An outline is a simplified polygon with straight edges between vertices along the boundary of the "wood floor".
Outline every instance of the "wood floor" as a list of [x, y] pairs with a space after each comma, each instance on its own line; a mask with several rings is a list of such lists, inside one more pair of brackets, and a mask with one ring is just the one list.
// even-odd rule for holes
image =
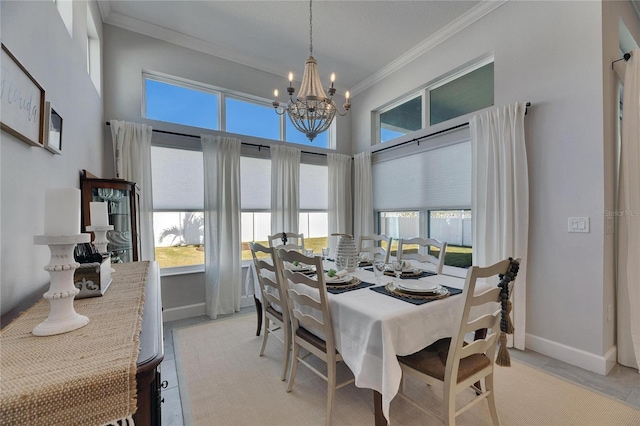
[[[640, 374], [635, 370], [617, 364], [607, 376], [603, 376], [529, 350], [522, 351], [512, 350], [509, 352], [513, 358], [575, 383], [612, 397], [640, 409]], [[184, 424], [174, 354], [172, 329], [179, 328], [211, 321], [207, 316], [199, 316], [181, 320], [164, 323], [165, 357], [161, 365], [162, 380], [166, 380], [169, 384], [162, 392], [162, 397], [164, 401], [162, 405], [162, 426], [190, 426]], [[254, 307], [245, 307], [238, 314], [254, 313]], [[219, 317], [223, 319], [229, 315]]]

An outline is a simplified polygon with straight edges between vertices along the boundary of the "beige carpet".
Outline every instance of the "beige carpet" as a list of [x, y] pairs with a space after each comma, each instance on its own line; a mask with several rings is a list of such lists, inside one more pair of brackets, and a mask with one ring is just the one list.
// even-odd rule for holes
[[[279, 380], [283, 351], [282, 343], [271, 337], [263, 357], [258, 356], [262, 337], [255, 337], [255, 315], [245, 315], [181, 329], [174, 331], [174, 344], [185, 425], [324, 425], [326, 401], [326, 383], [301, 364], [292, 393], [286, 393], [286, 382]], [[513, 361], [511, 368], [496, 367], [496, 395], [499, 414], [503, 425], [640, 425], [640, 411], [614, 400], [517, 362]], [[373, 391], [349, 385], [336, 391], [333, 419], [333, 425], [373, 425]], [[441, 424], [438, 420], [421, 412], [397, 396], [391, 404], [391, 425], [420, 425]], [[490, 425], [491, 421], [486, 403], [482, 402], [457, 418], [457, 425]], [[410, 383], [409, 392], [416, 397], [423, 397], [428, 404], [437, 410], [441, 401], [439, 389], [429, 390], [417, 383]], [[348, 376], [351, 372], [345, 367], [340, 375]]]

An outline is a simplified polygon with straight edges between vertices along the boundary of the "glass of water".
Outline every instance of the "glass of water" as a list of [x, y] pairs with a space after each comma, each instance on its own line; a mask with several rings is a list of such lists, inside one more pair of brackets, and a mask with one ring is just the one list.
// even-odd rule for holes
[[331, 250], [327, 247], [321, 249], [322, 253], [323, 260], [327, 258], [329, 255], [330, 251]]
[[305, 255], [309, 257], [313, 257], [314, 253], [313, 254], [313, 249], [305, 249]]
[[374, 274], [376, 279], [376, 282], [379, 286], [381, 283], [381, 277], [383, 276], [384, 272], [385, 266], [384, 262], [380, 261], [376, 261], [373, 265]]

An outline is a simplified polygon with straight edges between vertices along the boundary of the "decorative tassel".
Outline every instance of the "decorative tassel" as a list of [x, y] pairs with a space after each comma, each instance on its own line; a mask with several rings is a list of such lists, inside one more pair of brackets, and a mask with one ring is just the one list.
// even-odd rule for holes
[[505, 332], [501, 332], [499, 340], [500, 346], [495, 363], [500, 366], [505, 367], [510, 367], [511, 365], [510, 360], [510, 356], [507, 347], [507, 336]]
[[514, 328], [512, 320], [510, 314], [512, 310], [512, 303], [509, 299], [506, 304], [507, 308], [507, 315], [506, 319], [507, 323], [506, 328], [506, 333], [509, 334], [513, 334], [514, 332]]

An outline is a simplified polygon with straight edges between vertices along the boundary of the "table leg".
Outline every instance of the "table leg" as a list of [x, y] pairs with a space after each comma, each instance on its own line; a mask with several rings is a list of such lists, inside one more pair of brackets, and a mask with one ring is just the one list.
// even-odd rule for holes
[[382, 407], [382, 396], [380, 392], [374, 390], [373, 392], [374, 414], [375, 426], [387, 426], [387, 421], [384, 415]]
[[261, 332], [262, 324], [262, 306], [261, 301], [257, 299], [254, 294], [254, 300], [256, 308], [257, 318], [257, 327], [256, 336], [260, 336]]

